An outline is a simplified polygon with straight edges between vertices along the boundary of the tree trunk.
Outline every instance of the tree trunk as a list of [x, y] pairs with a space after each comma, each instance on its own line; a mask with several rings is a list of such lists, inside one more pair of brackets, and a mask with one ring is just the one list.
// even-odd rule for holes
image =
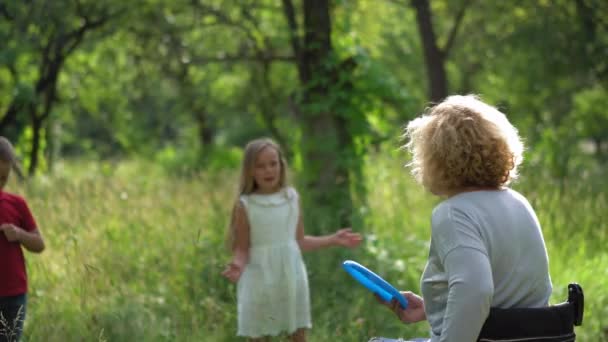
[[[17, 115], [20, 111], [22, 106], [18, 104], [16, 99], [13, 99], [9, 107], [5, 113], [0, 121], [0, 135], [6, 136], [8, 131], [11, 126], [15, 125], [17, 117]], [[15, 137], [10, 137], [13, 138]]]
[[283, 148], [284, 153], [288, 156], [293, 156], [293, 148], [288, 145], [284, 135], [280, 131], [276, 124], [277, 113], [275, 100], [277, 95], [273, 93], [270, 79], [271, 65], [269, 61], [263, 61], [259, 69], [254, 69], [254, 74], [252, 78], [252, 86], [259, 90], [256, 92], [261, 108], [261, 114], [265, 124], [272, 136]]
[[[24, 104], [17, 94], [12, 100], [11, 104], [0, 121], [0, 134], [6, 134], [3, 132], [11, 132], [16, 135], [14, 139], [18, 138], [21, 132], [19, 125], [21, 120], [20, 114], [29, 114], [33, 131], [33, 136], [30, 154], [30, 161], [27, 174], [33, 175], [38, 165], [41, 135], [45, 122], [48, 118], [57, 99], [56, 90], [59, 74], [67, 57], [79, 46], [88, 31], [101, 27], [111, 16], [108, 11], [94, 7], [90, 9], [100, 10], [98, 18], [94, 19], [92, 13], [83, 13], [84, 8], [78, 5], [78, 16], [82, 15], [82, 25], [69, 32], [64, 32], [54, 27], [49, 27], [39, 39], [43, 45], [40, 51], [34, 51], [42, 53], [39, 57], [40, 61], [38, 68], [38, 78], [34, 87], [34, 98], [29, 100]], [[40, 103], [42, 97], [44, 102]]]
[[412, 0], [412, 5], [416, 11], [417, 23], [425, 57], [425, 63], [427, 72], [429, 92], [429, 97], [432, 102], [438, 102], [447, 97], [448, 93], [447, 77], [445, 67], [445, 53], [438, 47], [435, 33], [433, 29], [430, 5], [428, 0]]
[[33, 134], [32, 139], [32, 143], [30, 153], [30, 161], [28, 169], [28, 175], [32, 177], [35, 173], [38, 166], [39, 160], [39, 155], [41, 135], [41, 131], [43, 123], [42, 119], [36, 116], [35, 110], [32, 114], [32, 132]]
[[5, 113], [0, 120], [0, 135], [5, 137], [14, 143], [17, 143], [17, 141], [29, 124], [29, 120], [27, 115], [28, 107], [33, 100], [30, 98], [19, 98], [19, 95], [15, 95]]
[[49, 64], [43, 64], [42, 68], [43, 72], [36, 88], [44, 100], [41, 111], [39, 114], [37, 104], [33, 104], [31, 108], [31, 121], [33, 134], [30, 155], [30, 162], [28, 170], [28, 175], [33, 176], [38, 168], [40, 154], [41, 132], [46, 121], [49, 117], [53, 107], [57, 99], [56, 89], [58, 80], [59, 73], [64, 62], [65, 56], [56, 54], [54, 59], [50, 60], [44, 59]]
[[340, 133], [337, 127], [338, 120], [336, 115], [327, 101], [327, 96], [332, 90], [332, 75], [337, 71], [331, 62], [332, 53], [331, 34], [330, 5], [328, 0], [305, 0], [303, 4], [304, 14], [304, 43], [300, 52], [298, 62], [299, 75], [303, 90], [303, 104], [304, 114], [302, 118], [303, 127], [302, 148], [305, 160], [304, 182], [310, 192], [310, 201], [316, 204], [317, 210], [326, 209], [327, 213], [321, 217], [326, 217], [338, 222], [326, 222], [325, 224], [349, 225], [352, 205], [350, 194], [350, 184], [349, 171], [346, 160], [352, 145], [348, 143], [351, 139], [346, 124], [342, 124]]
[[208, 114], [206, 110], [202, 106], [198, 107], [192, 107], [192, 110], [197, 123], [199, 140], [199, 143], [202, 150], [204, 152], [206, 148], [210, 147], [212, 145], [215, 134], [214, 130], [209, 123]]

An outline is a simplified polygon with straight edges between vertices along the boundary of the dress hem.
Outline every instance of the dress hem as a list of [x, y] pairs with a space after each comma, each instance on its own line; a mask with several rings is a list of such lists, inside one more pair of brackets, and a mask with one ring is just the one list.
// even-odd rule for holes
[[237, 333], [238, 338], [239, 337], [254, 338], [259, 338], [267, 336], [275, 337], [280, 335], [284, 333], [291, 334], [295, 333], [297, 330], [302, 329], [310, 329], [312, 328], [312, 324], [308, 324], [310, 325], [296, 327], [296, 328], [291, 331], [287, 330], [280, 330], [270, 333], [255, 335], [249, 335], [242, 333]]

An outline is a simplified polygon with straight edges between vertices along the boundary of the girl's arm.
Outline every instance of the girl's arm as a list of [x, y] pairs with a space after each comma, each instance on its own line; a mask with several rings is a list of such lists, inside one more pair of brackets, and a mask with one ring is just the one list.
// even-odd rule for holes
[[38, 229], [35, 229], [29, 232], [23, 229], [12, 224], [4, 224], [0, 226], [0, 231], [2, 231], [9, 242], [17, 242], [24, 246], [27, 250], [31, 252], [38, 253], [42, 252], [45, 248], [45, 244], [43, 239]]
[[298, 220], [296, 236], [300, 249], [304, 252], [335, 246], [341, 246], [351, 248], [358, 246], [361, 243], [362, 239], [361, 235], [357, 233], [353, 233], [350, 228], [346, 228], [340, 229], [333, 234], [320, 236], [315, 236], [305, 235], [302, 216], [300, 213]]
[[245, 267], [249, 260], [250, 232], [250, 228], [245, 208], [243, 204], [239, 201], [235, 207], [233, 213], [233, 227], [230, 228], [234, 230], [234, 235], [233, 256], [231, 261], [222, 273], [226, 277], [233, 282], [237, 282]]

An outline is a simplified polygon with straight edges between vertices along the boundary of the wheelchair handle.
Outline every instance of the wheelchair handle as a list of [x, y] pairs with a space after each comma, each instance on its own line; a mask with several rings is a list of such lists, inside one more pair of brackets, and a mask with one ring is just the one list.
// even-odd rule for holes
[[578, 326], [582, 325], [584, 309], [584, 296], [582, 288], [579, 284], [575, 283], [568, 284], [568, 302], [573, 306], [574, 312], [574, 325]]

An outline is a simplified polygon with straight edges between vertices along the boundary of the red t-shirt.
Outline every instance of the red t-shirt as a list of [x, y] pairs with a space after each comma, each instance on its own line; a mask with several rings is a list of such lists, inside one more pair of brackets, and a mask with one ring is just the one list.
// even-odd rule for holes
[[[27, 293], [27, 280], [25, 262], [20, 242], [9, 242], [4, 234], [0, 231], [0, 296], [13, 296]], [[0, 189], [0, 224], [10, 223], [29, 232], [37, 229], [36, 223], [25, 201], [22, 197], [2, 191]]]

